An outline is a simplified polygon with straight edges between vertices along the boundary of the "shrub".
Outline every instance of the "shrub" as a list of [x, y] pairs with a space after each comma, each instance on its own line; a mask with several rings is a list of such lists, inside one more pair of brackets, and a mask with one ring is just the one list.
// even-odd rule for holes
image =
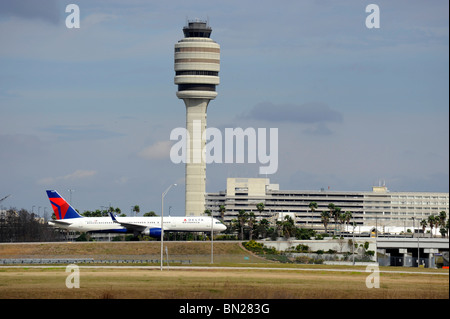
[[266, 247], [261, 243], [257, 243], [256, 241], [252, 240], [247, 242], [243, 242], [242, 245], [248, 250], [257, 254], [264, 255], [279, 255], [279, 254], [275, 248], [273, 246], [272, 248]]
[[264, 245], [261, 243], [257, 243], [256, 241], [252, 240], [250, 241], [241, 243], [247, 249], [253, 252], [258, 253], [262, 253]]
[[295, 263], [306, 264], [307, 264], [311, 263], [312, 259], [312, 258], [305, 256], [300, 256], [295, 258]]
[[375, 251], [368, 250], [364, 253], [368, 256], [374, 256], [375, 255]]
[[311, 229], [301, 228], [297, 228], [295, 237], [298, 239], [305, 239], [307, 240], [316, 235], [316, 233], [315, 231]]
[[296, 246], [295, 249], [298, 252], [305, 252], [305, 253], [309, 251], [309, 246], [307, 245], [300, 244]]

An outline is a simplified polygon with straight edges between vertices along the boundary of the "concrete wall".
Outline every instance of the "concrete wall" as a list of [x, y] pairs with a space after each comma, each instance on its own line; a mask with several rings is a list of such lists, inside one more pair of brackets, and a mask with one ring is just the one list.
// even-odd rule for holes
[[[338, 253], [352, 252], [352, 247], [348, 243], [350, 238], [346, 238], [342, 240], [333, 239], [315, 240], [294, 240], [282, 241], [284, 240], [276, 241], [258, 241], [266, 246], [271, 248], [273, 247], [279, 251], [285, 251], [291, 247], [295, 248], [298, 244], [307, 245], [312, 253], [313, 252], [320, 250], [326, 252], [330, 250], [334, 250]], [[375, 239], [371, 238], [355, 238], [355, 242], [359, 245], [364, 245], [365, 242], [369, 242], [368, 250], [376, 251]]]

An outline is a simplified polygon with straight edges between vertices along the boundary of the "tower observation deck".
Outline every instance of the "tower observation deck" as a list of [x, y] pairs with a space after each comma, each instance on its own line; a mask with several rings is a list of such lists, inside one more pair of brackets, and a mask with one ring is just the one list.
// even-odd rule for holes
[[178, 86], [177, 97], [184, 101], [186, 108], [186, 128], [189, 134], [186, 163], [186, 201], [185, 210], [186, 216], [196, 216], [204, 214], [205, 206], [205, 196], [206, 164], [203, 156], [205, 148], [204, 132], [206, 128], [206, 113], [209, 102], [217, 96], [216, 87], [219, 83], [220, 59], [220, 46], [210, 38], [212, 30], [206, 22], [197, 19], [189, 22], [183, 29], [184, 37], [175, 44], [174, 60], [175, 74], [174, 83]]
[[175, 82], [178, 86], [178, 91], [177, 96], [182, 99], [192, 97], [214, 99], [217, 95], [215, 86], [219, 84], [220, 56], [220, 46], [210, 38], [212, 30], [205, 22], [197, 20], [193, 22], [188, 22], [188, 25], [183, 28], [185, 38], [179, 41], [175, 46]]

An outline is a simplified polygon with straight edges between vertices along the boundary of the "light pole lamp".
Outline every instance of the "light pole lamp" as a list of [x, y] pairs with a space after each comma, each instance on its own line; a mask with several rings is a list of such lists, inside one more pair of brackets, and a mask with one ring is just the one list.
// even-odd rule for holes
[[356, 223], [354, 220], [352, 224], [353, 225], [352, 240], [352, 264], [354, 267], [355, 263], [355, 254], [354, 250], [355, 246], [355, 238], [354, 233], [356, 225]]
[[73, 205], [72, 200], [72, 192], [74, 192], [74, 190], [72, 189], [68, 189], [70, 195], [69, 202], [70, 205]]
[[163, 268], [163, 242], [164, 232], [163, 217], [164, 201], [164, 197], [173, 186], [177, 186], [177, 184], [172, 184], [162, 193], [161, 206], [162, 204], [161, 217], [161, 264], [160, 269], [162, 272]]

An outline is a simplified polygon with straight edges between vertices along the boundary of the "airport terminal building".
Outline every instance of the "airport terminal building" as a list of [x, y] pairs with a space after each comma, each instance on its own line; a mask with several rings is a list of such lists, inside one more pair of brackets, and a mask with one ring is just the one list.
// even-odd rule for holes
[[[271, 184], [268, 178], [227, 178], [227, 190], [216, 193], [206, 193], [206, 208], [212, 211], [215, 216], [220, 216], [219, 208], [222, 204], [225, 208], [224, 221], [229, 222], [237, 217], [240, 210], [254, 213], [257, 220], [265, 218], [272, 222], [283, 219], [285, 215], [291, 216], [298, 227], [312, 228], [320, 231], [325, 229], [320, 217], [323, 211], [329, 211], [328, 206], [331, 203], [341, 208], [342, 213], [350, 211], [357, 225], [355, 232], [367, 231], [376, 226], [379, 233], [398, 233], [404, 231], [421, 228], [419, 222], [431, 215], [438, 215], [442, 210], [449, 216], [449, 193], [419, 192], [390, 192], [386, 186], [374, 186], [371, 191], [360, 191], [300, 190], [280, 190], [278, 184]], [[316, 202], [318, 207], [313, 212], [309, 207], [310, 202]], [[263, 211], [259, 212], [256, 206], [260, 202], [265, 206]], [[333, 228], [334, 221], [331, 217], [328, 228], [329, 232]]]

